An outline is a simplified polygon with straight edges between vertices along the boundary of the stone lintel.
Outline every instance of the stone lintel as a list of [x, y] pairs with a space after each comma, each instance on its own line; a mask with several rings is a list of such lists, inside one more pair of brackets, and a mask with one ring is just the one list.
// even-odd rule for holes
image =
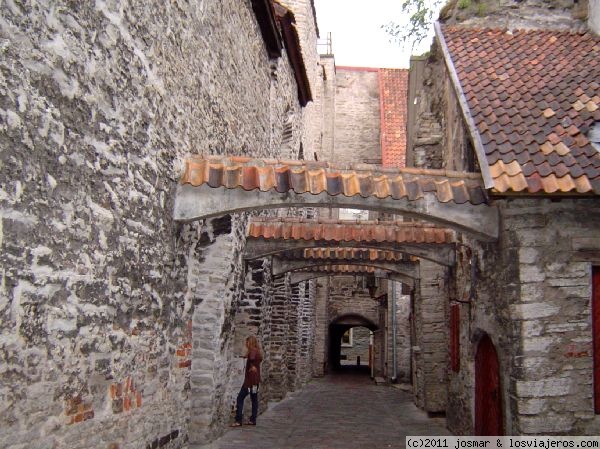
[[285, 260], [275, 256], [274, 255], [272, 265], [272, 272], [273, 276], [278, 276], [289, 272], [314, 267], [332, 265], [352, 265], [371, 266], [383, 270], [404, 275], [410, 278], [415, 279], [418, 275], [418, 268], [417, 264], [409, 262], [394, 262], [346, 259], [340, 260], [325, 259], [313, 260]]
[[313, 271], [293, 272], [290, 276], [290, 284], [295, 284], [317, 278], [329, 276], [339, 276], [362, 275], [371, 274], [378, 278], [386, 279], [404, 284], [409, 285], [411, 289], [414, 287], [414, 280], [407, 276], [402, 274], [389, 272], [384, 270], [376, 270], [372, 273], [347, 273], [333, 272]]
[[475, 206], [469, 203], [457, 204], [451, 201], [446, 203], [439, 202], [434, 194], [427, 193], [421, 198], [416, 200], [371, 197], [336, 195], [329, 195], [325, 192], [314, 195], [309, 193], [298, 194], [291, 190], [282, 193], [272, 190], [264, 192], [259, 190], [246, 191], [240, 188], [228, 189], [224, 187], [212, 188], [205, 184], [195, 187], [189, 184], [180, 184], [177, 188], [174, 207], [174, 219], [178, 221], [190, 221], [224, 215], [231, 213], [273, 208], [294, 207], [308, 207], [349, 208], [371, 210], [416, 218], [440, 224], [468, 234], [480, 240], [493, 241], [498, 238], [499, 228], [499, 217], [497, 208], [483, 204]]
[[407, 243], [383, 242], [336, 241], [334, 242], [324, 240], [284, 239], [268, 239], [248, 237], [244, 253], [244, 259], [255, 259], [270, 256], [285, 251], [306, 248], [325, 248], [334, 245], [337, 247], [351, 247], [369, 249], [374, 249], [396, 251], [427, 259], [445, 266], [452, 266], [455, 262], [455, 245], [451, 243]]

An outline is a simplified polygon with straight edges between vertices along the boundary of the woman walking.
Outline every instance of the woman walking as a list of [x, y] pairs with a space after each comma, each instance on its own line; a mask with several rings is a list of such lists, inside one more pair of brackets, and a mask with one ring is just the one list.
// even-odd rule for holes
[[242, 425], [244, 401], [247, 395], [250, 394], [252, 405], [252, 412], [250, 421], [245, 424], [252, 425], [256, 425], [258, 409], [258, 392], [260, 381], [260, 364], [263, 358], [262, 353], [256, 336], [248, 336], [245, 343], [247, 351], [245, 357], [247, 358], [245, 370], [245, 375], [243, 384], [237, 397], [236, 406], [236, 413], [235, 422], [231, 427], [237, 427]]

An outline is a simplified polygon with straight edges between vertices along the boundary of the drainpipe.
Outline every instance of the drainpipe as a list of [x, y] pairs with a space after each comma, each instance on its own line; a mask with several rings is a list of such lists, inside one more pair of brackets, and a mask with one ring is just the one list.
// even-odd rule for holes
[[392, 318], [392, 380], [391, 378], [392, 383], [397, 383], [397, 343], [396, 339], [397, 335], [397, 323], [396, 300], [396, 282], [392, 280], [392, 304], [391, 308]]

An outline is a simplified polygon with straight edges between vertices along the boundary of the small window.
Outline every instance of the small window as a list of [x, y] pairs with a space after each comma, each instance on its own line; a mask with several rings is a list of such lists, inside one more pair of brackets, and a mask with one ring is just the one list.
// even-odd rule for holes
[[349, 329], [343, 334], [341, 343], [342, 347], [352, 347], [353, 345], [353, 340], [352, 329], [353, 328]]

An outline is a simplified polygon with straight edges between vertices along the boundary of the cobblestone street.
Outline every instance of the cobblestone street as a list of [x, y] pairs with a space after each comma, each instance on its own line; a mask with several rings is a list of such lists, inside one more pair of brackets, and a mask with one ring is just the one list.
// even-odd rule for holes
[[258, 417], [258, 425], [231, 429], [222, 437], [210, 445], [201, 446], [197, 449], [365, 449], [404, 448], [406, 435], [449, 435], [443, 418], [430, 418], [412, 403], [410, 394], [392, 386], [378, 386], [367, 376], [351, 374], [340, 374], [314, 380], [301, 390], [293, 393]]

